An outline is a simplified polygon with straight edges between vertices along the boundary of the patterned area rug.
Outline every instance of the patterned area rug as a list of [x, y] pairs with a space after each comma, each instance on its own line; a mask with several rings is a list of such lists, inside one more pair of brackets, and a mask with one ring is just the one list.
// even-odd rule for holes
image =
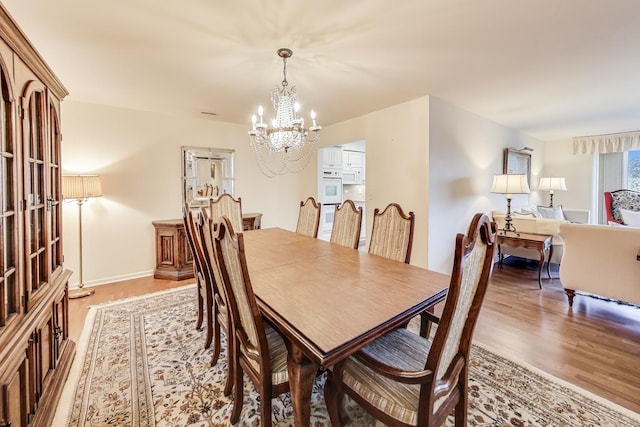
[[[196, 316], [195, 285], [91, 308], [78, 348], [78, 353], [53, 425], [82, 426], [227, 426], [233, 402], [222, 393], [226, 377], [226, 351], [214, 367], [210, 367], [211, 349], [203, 349], [205, 333], [195, 329]], [[469, 386], [469, 426], [640, 426], [640, 416], [560, 381], [474, 345], [471, 354]], [[259, 396], [245, 375], [244, 408], [238, 426], [259, 426]], [[312, 426], [330, 426], [322, 393], [325, 377], [316, 379], [312, 397]], [[273, 399], [273, 425], [282, 426], [294, 425], [289, 393]], [[377, 424], [354, 403], [348, 399], [347, 410], [355, 426], [371, 426]], [[454, 425], [451, 416], [446, 425]]]

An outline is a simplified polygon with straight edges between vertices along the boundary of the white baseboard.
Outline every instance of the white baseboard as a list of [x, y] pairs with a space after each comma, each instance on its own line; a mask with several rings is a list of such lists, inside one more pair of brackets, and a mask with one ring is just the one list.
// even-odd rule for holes
[[[90, 281], [84, 283], [84, 287], [91, 287], [103, 285], [121, 281], [130, 280], [153, 275], [153, 269], [148, 271], [140, 272], [129, 274], [98, 279]], [[69, 289], [78, 289], [78, 282], [73, 283], [69, 283]]]

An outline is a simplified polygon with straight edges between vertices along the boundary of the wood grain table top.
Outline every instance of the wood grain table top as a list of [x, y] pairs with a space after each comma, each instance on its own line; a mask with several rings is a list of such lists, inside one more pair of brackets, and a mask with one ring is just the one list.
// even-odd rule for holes
[[345, 357], [429, 307], [433, 296], [449, 285], [449, 276], [345, 247], [277, 228], [244, 232], [248, 268], [254, 290], [265, 316], [278, 326], [282, 333], [303, 349], [309, 358], [319, 365], [326, 367]]

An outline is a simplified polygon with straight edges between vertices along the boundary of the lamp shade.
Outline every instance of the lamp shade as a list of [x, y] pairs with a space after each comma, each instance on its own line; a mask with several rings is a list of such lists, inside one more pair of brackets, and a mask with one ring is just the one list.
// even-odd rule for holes
[[503, 174], [494, 176], [491, 191], [492, 193], [509, 194], [526, 194], [531, 192], [528, 184], [527, 175], [521, 174]]
[[540, 179], [539, 190], [561, 190], [566, 191], [567, 189], [564, 177], [544, 177]]
[[102, 196], [102, 191], [99, 176], [93, 175], [71, 175], [62, 177], [62, 190], [64, 199], [82, 199]]

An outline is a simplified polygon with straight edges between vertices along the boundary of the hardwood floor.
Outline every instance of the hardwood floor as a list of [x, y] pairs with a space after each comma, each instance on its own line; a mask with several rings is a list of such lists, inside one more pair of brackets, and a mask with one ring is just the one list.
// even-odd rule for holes
[[[640, 308], [580, 295], [576, 296], [573, 309], [569, 309], [567, 299], [559, 280], [557, 268], [552, 270], [552, 280], [543, 278], [543, 290], [537, 287], [537, 262], [510, 257], [501, 268], [495, 268], [473, 339], [498, 353], [524, 362], [636, 412], [640, 411]], [[182, 281], [156, 280], [149, 277], [97, 287], [94, 296], [70, 301], [70, 327], [72, 339], [78, 341], [89, 306], [192, 283], [193, 279]]]

